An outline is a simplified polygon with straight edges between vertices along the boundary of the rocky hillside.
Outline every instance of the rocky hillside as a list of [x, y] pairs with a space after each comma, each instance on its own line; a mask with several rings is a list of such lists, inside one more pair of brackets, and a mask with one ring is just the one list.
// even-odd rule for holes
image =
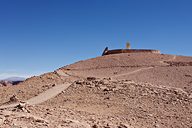
[[73, 64], [65, 66], [53, 72], [30, 78], [21, 83], [16, 86], [12, 86], [0, 87], [0, 123], [1, 127], [40, 127], [88, 128], [156, 128], [190, 128], [192, 125], [192, 83], [192, 57], [146, 53], [133, 53], [129, 54], [116, 54], [99, 57], [77, 62]]

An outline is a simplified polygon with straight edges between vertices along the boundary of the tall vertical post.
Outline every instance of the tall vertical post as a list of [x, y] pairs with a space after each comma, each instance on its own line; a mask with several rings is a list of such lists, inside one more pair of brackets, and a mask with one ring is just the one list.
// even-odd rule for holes
[[126, 44], [126, 48], [129, 49], [131, 48], [130, 43], [131, 42], [127, 42]]

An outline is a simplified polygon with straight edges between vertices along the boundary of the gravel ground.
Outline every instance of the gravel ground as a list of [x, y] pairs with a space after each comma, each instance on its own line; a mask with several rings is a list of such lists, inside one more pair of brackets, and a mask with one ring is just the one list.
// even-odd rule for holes
[[[34, 105], [20, 104], [12, 108], [8, 108], [0, 110], [0, 127], [6, 128], [13, 127], [38, 127], [40, 128], [45, 127], [55, 128], [53, 127], [86, 128], [158, 128], [192, 128], [192, 64], [192, 57], [179, 56], [159, 54], [144, 54], [139, 53], [135, 54], [125, 54], [109, 55], [81, 61], [61, 68], [53, 72], [30, 78], [16, 86], [0, 87], [0, 101], [1, 105], [10, 104], [26, 100], [36, 96], [55, 86], [60, 85], [67, 82], [71, 83], [71, 86], [54, 97], [40, 104]], [[16, 96], [10, 99], [14, 95]]]

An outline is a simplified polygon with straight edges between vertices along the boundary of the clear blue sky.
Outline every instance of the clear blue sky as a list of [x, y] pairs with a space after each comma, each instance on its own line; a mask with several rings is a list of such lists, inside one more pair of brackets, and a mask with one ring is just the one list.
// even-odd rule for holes
[[126, 41], [130, 41], [132, 45], [132, 48], [146, 48], [159, 49], [162, 53], [192, 56], [192, 0], [0, 0], [0, 49], [0, 78], [12, 76], [24, 76], [40, 74], [46, 72], [52, 71], [67, 64], [69, 64], [79, 60], [100, 56], [103, 50], [107, 45], [109, 49], [116, 48], [124, 48]]

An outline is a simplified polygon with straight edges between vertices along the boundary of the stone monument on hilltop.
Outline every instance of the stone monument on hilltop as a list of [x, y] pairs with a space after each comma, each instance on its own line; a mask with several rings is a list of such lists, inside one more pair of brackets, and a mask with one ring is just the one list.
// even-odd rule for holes
[[128, 53], [151, 53], [160, 54], [160, 51], [159, 50], [147, 49], [131, 49], [130, 43], [128, 41], [126, 44], [126, 49], [117, 49], [109, 50], [108, 47], [105, 48], [102, 54], [102, 56], [107, 55], [113, 54]]

